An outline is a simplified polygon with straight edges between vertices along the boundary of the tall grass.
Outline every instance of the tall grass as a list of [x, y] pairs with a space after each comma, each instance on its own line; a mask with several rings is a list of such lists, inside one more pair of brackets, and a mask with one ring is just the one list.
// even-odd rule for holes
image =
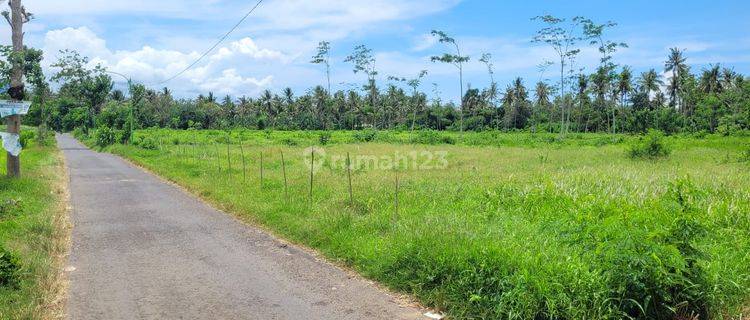
[[[26, 147], [21, 155], [22, 165], [22, 179], [6, 179], [4, 170], [0, 179], [0, 233], [0, 255], [5, 255], [5, 273], [7, 282], [0, 281], [0, 319], [43, 319], [60, 317], [62, 311], [61, 298], [63, 294], [64, 284], [61, 277], [61, 261], [66, 250], [67, 224], [65, 208], [65, 185], [62, 159], [54, 144], [51, 136], [42, 144], [32, 137], [26, 140]], [[0, 168], [5, 168], [5, 153], [0, 158]], [[34, 132], [29, 128], [23, 128], [27, 132]]]
[[[715, 161], [726, 152], [739, 153], [742, 140], [710, 136], [700, 140], [686, 137], [663, 137], [673, 150], [671, 156], [660, 161], [632, 161], [622, 155], [634, 137], [580, 134], [561, 141], [553, 135], [482, 133], [413, 135], [396, 132], [377, 132], [364, 136], [359, 132], [331, 132], [325, 147], [327, 160], [339, 155], [393, 157], [397, 154], [447, 153], [446, 169], [423, 170], [410, 164], [390, 170], [374, 169], [353, 160], [352, 177], [354, 203], [350, 205], [346, 168], [326, 162], [316, 174], [312, 203], [308, 199], [309, 171], [304, 163], [303, 148], [321, 142], [317, 132], [209, 131], [144, 130], [135, 134], [162, 142], [156, 150], [118, 144], [108, 150], [124, 156], [184, 186], [204, 198], [250, 222], [260, 224], [289, 239], [314, 248], [330, 258], [400, 291], [414, 294], [426, 305], [441, 308], [457, 319], [673, 319], [678, 315], [697, 315], [702, 319], [737, 318], [750, 297], [750, 174], [745, 163]], [[240, 165], [216, 171], [217, 157], [226, 163], [225, 143], [242, 144], [247, 155], [264, 154], [264, 184], [261, 189], [258, 174], [250, 171], [244, 184]], [[284, 151], [290, 196], [285, 197], [280, 156]], [[394, 189], [396, 174], [400, 184], [398, 213], [394, 211]], [[183, 152], [185, 143], [198, 144], [197, 154]], [[239, 163], [239, 148], [231, 148], [232, 163]], [[249, 155], [247, 167], [257, 167], [260, 159]], [[217, 143], [221, 154], [212, 153]]]

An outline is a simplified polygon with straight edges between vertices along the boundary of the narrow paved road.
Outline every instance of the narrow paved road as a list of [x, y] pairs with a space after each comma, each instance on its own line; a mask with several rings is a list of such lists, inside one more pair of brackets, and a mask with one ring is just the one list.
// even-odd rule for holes
[[69, 170], [73, 228], [71, 254], [69, 259], [70, 283], [67, 310], [70, 319], [386, 319], [425, 319], [417, 308], [403, 306], [393, 297], [362, 280], [326, 263], [291, 245], [287, 246], [260, 230], [242, 224], [171, 185], [129, 164], [117, 156], [91, 151], [67, 134], [58, 137], [59, 147], [63, 150]]

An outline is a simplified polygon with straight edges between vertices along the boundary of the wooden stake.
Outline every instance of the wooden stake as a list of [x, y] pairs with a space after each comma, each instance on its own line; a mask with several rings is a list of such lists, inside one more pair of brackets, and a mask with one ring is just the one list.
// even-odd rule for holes
[[214, 144], [215, 158], [214, 156], [215, 160], [216, 164], [217, 164], [218, 172], [221, 173], [221, 164], [220, 153], [219, 148], [217, 144]]
[[399, 177], [398, 172], [396, 172], [395, 183], [395, 212], [396, 216], [398, 216], [399, 210], [399, 191], [400, 187], [399, 182]]
[[285, 166], [285, 161], [283, 151], [281, 151], [281, 157], [283, 174], [284, 182], [284, 186], [285, 198], [288, 199], [288, 193], [287, 178]]
[[351, 168], [351, 164], [350, 155], [348, 151], [347, 153], [347, 169], [348, 181], [350, 201], [350, 206], [353, 207], [353, 192], [352, 187]]
[[231, 172], [232, 168], [231, 163], [230, 144], [228, 142], [227, 145], [227, 150], [228, 164], [227, 171], [230, 176], [231, 176]]
[[263, 177], [264, 179], [263, 170], [263, 153], [261, 149], [260, 154], [260, 183], [261, 189], [262, 189], [264, 185], [264, 182]]
[[310, 181], [309, 196], [310, 204], [312, 204], [313, 186], [314, 166], [314, 159], [315, 149], [311, 147], [311, 153], [310, 172]]
[[239, 146], [241, 151], [241, 155], [243, 171], [243, 183], [247, 182], [246, 181], [246, 160], [243, 146], [241, 141]]

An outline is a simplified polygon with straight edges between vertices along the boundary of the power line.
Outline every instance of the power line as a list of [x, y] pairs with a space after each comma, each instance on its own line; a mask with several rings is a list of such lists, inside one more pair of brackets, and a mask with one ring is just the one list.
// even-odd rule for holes
[[226, 33], [210, 48], [205, 52], [197, 59], [187, 67], [173, 76], [161, 82], [156, 83], [160, 85], [168, 82], [180, 76], [193, 67], [198, 63], [217, 47], [220, 44], [234, 31], [255, 11], [264, 0], [259, 0], [242, 19], [238, 22]]

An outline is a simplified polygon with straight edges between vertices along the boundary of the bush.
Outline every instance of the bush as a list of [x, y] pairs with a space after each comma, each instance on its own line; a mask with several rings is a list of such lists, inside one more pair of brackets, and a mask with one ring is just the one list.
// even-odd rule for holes
[[363, 129], [365, 130], [355, 132], [353, 136], [354, 140], [358, 142], [371, 142], [375, 140], [377, 135], [377, 131], [373, 129]]
[[748, 148], [741, 153], [739, 158], [740, 162], [750, 162], [750, 147], [746, 147]]
[[138, 145], [142, 148], [144, 149], [151, 150], [155, 150], [157, 149], [157, 145], [156, 140], [150, 137], [148, 137], [141, 140]]
[[87, 134], [83, 128], [82, 127], [78, 127], [74, 129], [72, 133], [74, 137], [80, 140], [84, 140], [88, 138]]
[[7, 287], [16, 288], [19, 282], [21, 265], [18, 257], [5, 249], [4, 247], [0, 246], [0, 287]]
[[290, 146], [295, 146], [299, 145], [299, 142], [297, 140], [290, 138], [286, 137], [288, 138], [284, 138], [280, 141], [285, 145]]
[[101, 147], [105, 147], [114, 144], [116, 141], [116, 131], [108, 127], [103, 127], [98, 128], [94, 133], [94, 138], [97, 146]]
[[644, 137], [639, 138], [637, 142], [631, 145], [628, 151], [629, 157], [633, 159], [654, 159], [666, 157], [671, 153], [671, 151], [664, 141], [664, 136], [662, 132], [655, 130], [650, 130], [648, 134]]
[[329, 132], [323, 132], [319, 134], [319, 141], [320, 145], [325, 145], [329, 143], [331, 139], [331, 133]]
[[45, 124], [40, 124], [37, 128], [37, 132], [35, 136], [36, 142], [37, 144], [41, 146], [45, 146], [49, 144], [50, 132]]
[[416, 136], [412, 137], [411, 142], [418, 144], [455, 144], [455, 139], [449, 136], [434, 130], [430, 130], [426, 131], [420, 131]]
[[29, 146], [29, 142], [35, 139], [36, 134], [33, 131], [25, 130], [20, 132], [20, 143], [22, 147], [22, 148], [26, 148]]
[[705, 139], [708, 134], [708, 131], [704, 130], [700, 130], [700, 131], [694, 133], [693, 136], [694, 138], [699, 139]]

